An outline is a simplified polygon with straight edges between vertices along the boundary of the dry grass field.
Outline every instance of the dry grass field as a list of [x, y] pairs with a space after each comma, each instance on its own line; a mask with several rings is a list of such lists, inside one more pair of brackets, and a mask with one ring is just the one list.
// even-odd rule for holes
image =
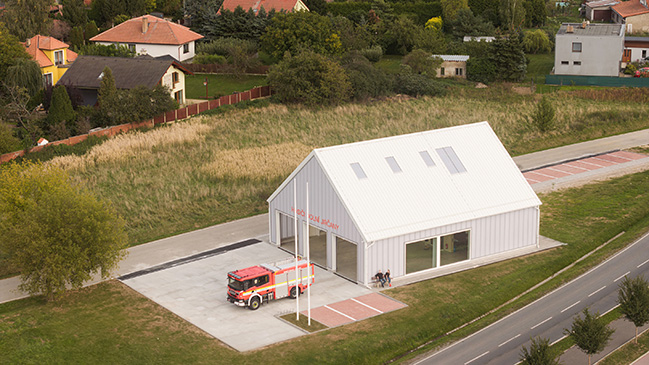
[[141, 243], [165, 236], [264, 212], [268, 209], [265, 200], [313, 148], [415, 132], [487, 120], [511, 153], [515, 155], [556, 146], [649, 127], [649, 105], [629, 92], [624, 100], [606, 89], [573, 95], [569, 92], [559, 92], [548, 95], [557, 109], [557, 129], [544, 135], [532, 128], [526, 118], [533, 110], [539, 96], [515, 94], [505, 85], [488, 89], [457, 88], [446, 97], [414, 99], [403, 97], [363, 104], [347, 104], [333, 108], [311, 109], [270, 104], [264, 106], [195, 118], [149, 131], [125, 134], [94, 147], [86, 155], [58, 157], [50, 162], [67, 168], [75, 178], [85, 182], [95, 192], [113, 203], [126, 220], [131, 244]]

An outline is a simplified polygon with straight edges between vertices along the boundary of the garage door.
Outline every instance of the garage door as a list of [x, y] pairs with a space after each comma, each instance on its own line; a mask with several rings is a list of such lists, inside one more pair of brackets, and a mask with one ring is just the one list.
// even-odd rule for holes
[[336, 272], [341, 275], [354, 281], [357, 281], [357, 245], [340, 237], [336, 237]]
[[324, 267], [327, 267], [327, 235], [325, 231], [321, 230], [316, 227], [309, 225], [309, 238], [310, 256], [310, 260]]
[[295, 244], [294, 223], [294, 218], [283, 213], [278, 212], [279, 220], [279, 238], [280, 246], [285, 249], [293, 253], [295, 252]]

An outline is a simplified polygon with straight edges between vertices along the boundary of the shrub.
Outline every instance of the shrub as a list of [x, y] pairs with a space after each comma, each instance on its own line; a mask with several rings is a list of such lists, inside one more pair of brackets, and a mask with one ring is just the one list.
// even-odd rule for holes
[[551, 42], [546, 32], [540, 29], [536, 29], [538, 30], [526, 32], [523, 38], [522, 43], [524, 49], [526, 53], [537, 54], [546, 53], [550, 53], [552, 47]]
[[224, 56], [216, 54], [205, 54], [201, 53], [196, 55], [193, 60], [193, 63], [198, 64], [223, 64], [227, 63], [227, 59]]
[[440, 31], [442, 30], [443, 24], [442, 17], [440, 16], [436, 16], [438, 17], [433, 17], [428, 20], [425, 25], [425, 28], [433, 30]]
[[275, 66], [271, 68], [268, 77], [269, 83], [275, 92], [274, 97], [283, 102], [300, 102], [309, 105], [336, 104], [348, 99], [351, 92], [351, 85], [343, 68], [336, 62], [324, 56], [311, 51], [306, 51], [294, 56], [288, 55]]
[[392, 90], [392, 83], [390, 78], [381, 70], [375, 67], [359, 52], [352, 52], [343, 57], [343, 67], [347, 73], [352, 89], [352, 98], [356, 100], [365, 100], [369, 98], [382, 96], [390, 94]]
[[9, 152], [13, 152], [21, 149], [22, 147], [20, 140], [14, 136], [13, 129], [12, 127], [4, 123], [0, 122], [0, 154], [8, 153]]
[[492, 59], [482, 56], [484, 57], [474, 57], [470, 58], [467, 62], [467, 78], [472, 81], [487, 83], [493, 82], [497, 77], [498, 71], [495, 64]]
[[418, 96], [427, 95], [436, 96], [445, 94], [446, 91], [443, 85], [438, 82], [423, 75], [404, 70], [396, 76], [394, 84], [395, 88], [395, 92], [417, 97]]
[[196, 49], [197, 54], [215, 55], [228, 56], [231, 48], [242, 48], [248, 53], [256, 53], [259, 49], [257, 42], [249, 40], [228, 37], [226, 38], [220, 38], [207, 42], [197, 44]]
[[542, 132], [546, 132], [551, 130], [555, 128], [556, 115], [555, 108], [547, 98], [548, 97], [543, 96], [541, 100], [537, 104], [535, 109], [531, 116], [531, 121], [538, 130]]
[[383, 55], [383, 50], [380, 45], [375, 45], [375, 46], [361, 50], [360, 49], [360, 54], [365, 57], [365, 58], [371, 62], [379, 62]]
[[624, 70], [624, 74], [627, 74], [632, 75], [636, 72], [638, 68], [634, 64], [630, 63], [632, 64], [628, 64]]
[[403, 58], [403, 64], [409, 66], [414, 73], [425, 75], [432, 78], [436, 76], [436, 71], [442, 63], [442, 59], [438, 57], [432, 57], [432, 55], [421, 49], [416, 49], [418, 50], [414, 50]]

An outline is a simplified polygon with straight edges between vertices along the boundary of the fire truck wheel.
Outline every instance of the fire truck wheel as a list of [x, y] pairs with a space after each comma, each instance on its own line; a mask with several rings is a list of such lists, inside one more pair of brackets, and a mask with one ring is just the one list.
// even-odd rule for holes
[[290, 293], [290, 297], [294, 299], [298, 296], [297, 295], [301, 294], [301, 289], [299, 293], [300, 294], [296, 293], [297, 291], [296, 287], [292, 287], [294, 288], [291, 288]]
[[259, 297], [253, 297], [250, 302], [249, 307], [250, 310], [256, 310], [260, 307], [261, 303], [261, 302]]

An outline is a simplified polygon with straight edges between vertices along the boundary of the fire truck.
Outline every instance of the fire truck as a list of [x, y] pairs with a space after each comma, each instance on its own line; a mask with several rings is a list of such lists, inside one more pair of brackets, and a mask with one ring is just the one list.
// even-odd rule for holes
[[264, 264], [234, 271], [228, 273], [228, 287], [227, 300], [238, 306], [247, 307], [252, 310], [258, 309], [264, 301], [267, 302], [289, 296], [295, 298], [314, 282], [314, 265], [301, 257], [297, 262], [298, 273], [296, 281], [296, 266], [295, 257], [271, 264]]

